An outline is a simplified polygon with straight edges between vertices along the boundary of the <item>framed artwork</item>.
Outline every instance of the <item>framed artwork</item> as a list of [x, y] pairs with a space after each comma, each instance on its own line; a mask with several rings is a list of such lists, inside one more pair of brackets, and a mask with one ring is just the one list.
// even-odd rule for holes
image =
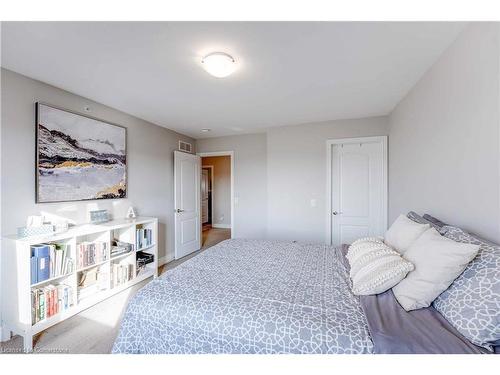
[[42, 103], [36, 103], [36, 203], [42, 203], [124, 198], [127, 196], [127, 174], [126, 151], [127, 135], [126, 128], [97, 119]]

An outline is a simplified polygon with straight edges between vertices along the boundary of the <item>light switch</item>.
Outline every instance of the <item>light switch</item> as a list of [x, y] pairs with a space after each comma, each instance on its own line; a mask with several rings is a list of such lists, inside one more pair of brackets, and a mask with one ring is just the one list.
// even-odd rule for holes
[[317, 206], [317, 200], [315, 199], [311, 199], [310, 202], [310, 206], [313, 208]]

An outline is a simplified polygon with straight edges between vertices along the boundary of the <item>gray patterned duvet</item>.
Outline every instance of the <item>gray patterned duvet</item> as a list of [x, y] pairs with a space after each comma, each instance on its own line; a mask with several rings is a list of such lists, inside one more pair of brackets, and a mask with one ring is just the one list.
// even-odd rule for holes
[[247, 240], [227, 240], [203, 252], [166, 273], [140, 290], [130, 302], [121, 325], [120, 331], [113, 348], [114, 353], [372, 353], [373, 345], [366, 320], [358, 298], [352, 294], [347, 270], [344, 266], [341, 252], [332, 247], [321, 245], [308, 245], [286, 242]]

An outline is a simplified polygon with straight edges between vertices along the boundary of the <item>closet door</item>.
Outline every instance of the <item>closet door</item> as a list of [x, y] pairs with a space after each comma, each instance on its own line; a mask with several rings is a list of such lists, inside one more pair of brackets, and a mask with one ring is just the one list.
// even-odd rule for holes
[[368, 236], [383, 235], [386, 229], [387, 211], [387, 176], [386, 170], [387, 162], [385, 137], [372, 137], [344, 140], [332, 141], [331, 148], [331, 193], [330, 205], [331, 228], [330, 243], [335, 245], [348, 244], [359, 238]]

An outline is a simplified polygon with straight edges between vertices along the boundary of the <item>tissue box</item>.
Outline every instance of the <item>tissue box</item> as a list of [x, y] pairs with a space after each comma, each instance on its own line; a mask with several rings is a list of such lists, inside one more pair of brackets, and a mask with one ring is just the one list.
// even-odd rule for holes
[[17, 228], [17, 236], [21, 238], [33, 236], [37, 236], [41, 235], [52, 234], [54, 233], [54, 226], [50, 224], [44, 224], [44, 225], [36, 227], [21, 227]]

